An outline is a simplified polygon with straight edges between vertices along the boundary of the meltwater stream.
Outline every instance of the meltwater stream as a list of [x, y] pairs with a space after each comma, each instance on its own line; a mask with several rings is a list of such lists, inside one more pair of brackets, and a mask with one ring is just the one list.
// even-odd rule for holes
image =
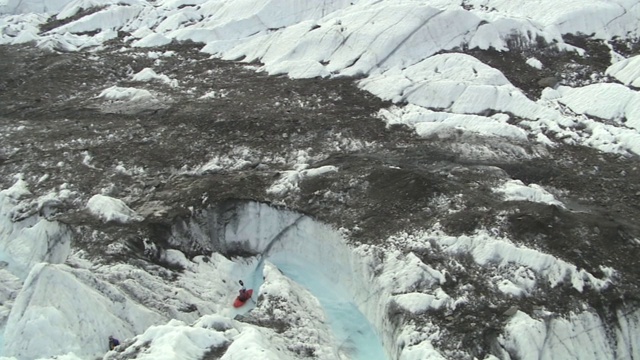
[[224, 223], [224, 227], [217, 235], [224, 241], [223, 247], [233, 248], [240, 246], [259, 253], [254, 264], [235, 272], [244, 278], [246, 285], [259, 290], [264, 280], [264, 266], [266, 261], [278, 268], [284, 275], [309, 291], [319, 302], [325, 314], [327, 324], [336, 342], [337, 360], [389, 360], [375, 327], [360, 310], [356, 304], [356, 295], [363, 295], [353, 292], [368, 290], [369, 284], [358, 283], [368, 278], [357, 272], [360, 260], [345, 243], [343, 235], [331, 227], [306, 216], [294, 212], [278, 210], [264, 204], [246, 203], [233, 209], [232, 216], [226, 215], [230, 220]]
[[364, 360], [388, 360], [379, 338], [372, 325], [349, 298], [349, 294], [340, 289], [319, 271], [315, 271], [308, 266], [294, 262], [274, 261], [273, 264], [279, 268], [285, 275], [307, 289], [318, 299], [324, 310], [333, 333], [338, 342], [339, 351], [343, 359]]

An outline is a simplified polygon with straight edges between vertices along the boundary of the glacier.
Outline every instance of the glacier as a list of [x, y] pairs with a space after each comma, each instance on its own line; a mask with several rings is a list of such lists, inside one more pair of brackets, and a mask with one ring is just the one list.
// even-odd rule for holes
[[[633, 260], [640, 244], [636, 212], [640, 117], [637, 42], [640, 37], [640, 5], [635, 1], [373, 0], [307, 2], [296, 0], [125, 0], [0, 0], [0, 45], [6, 56], [2, 66], [0, 111], [0, 283], [0, 359], [284, 359], [638, 359], [639, 310]], [[240, 278], [256, 291], [253, 300], [240, 310], [231, 307]], [[109, 334], [123, 341], [114, 352], [105, 347]], [[13, 61], [11, 55], [30, 52], [35, 61]], [[323, 82], [335, 87], [313, 93]], [[234, 76], [226, 77], [223, 66], [233, 67]]]

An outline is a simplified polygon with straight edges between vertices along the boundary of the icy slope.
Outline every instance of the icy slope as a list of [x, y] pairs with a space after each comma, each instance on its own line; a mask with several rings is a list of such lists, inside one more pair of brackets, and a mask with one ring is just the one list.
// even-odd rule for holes
[[166, 318], [143, 306], [134, 302], [121, 291], [112, 285], [96, 279], [89, 271], [75, 271], [63, 265], [40, 264], [32, 269], [13, 305], [5, 330], [5, 344], [4, 353], [13, 355], [21, 359], [44, 357], [71, 352], [82, 357], [100, 355], [104, 350], [103, 340], [111, 334], [119, 334], [123, 337], [129, 337], [142, 332], [150, 326], [166, 320]]

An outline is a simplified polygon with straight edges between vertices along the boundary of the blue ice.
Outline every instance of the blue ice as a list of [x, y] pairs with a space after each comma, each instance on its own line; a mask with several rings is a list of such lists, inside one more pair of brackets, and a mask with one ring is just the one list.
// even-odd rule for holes
[[330, 326], [338, 342], [340, 352], [345, 353], [353, 360], [388, 360], [379, 337], [371, 324], [350, 299], [350, 295], [344, 290], [337, 288], [336, 284], [323, 275], [321, 271], [315, 271], [310, 267], [295, 263], [274, 261], [274, 263], [285, 275], [311, 292], [320, 302], [324, 309]]

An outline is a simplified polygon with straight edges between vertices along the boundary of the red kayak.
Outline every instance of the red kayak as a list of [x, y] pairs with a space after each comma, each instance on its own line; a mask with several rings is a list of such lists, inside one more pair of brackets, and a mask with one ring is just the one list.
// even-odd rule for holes
[[249, 289], [246, 291], [246, 295], [244, 299], [240, 298], [240, 296], [237, 297], [234, 302], [233, 305], [235, 308], [238, 308], [244, 305], [248, 299], [250, 299], [252, 295], [253, 291], [253, 289]]

